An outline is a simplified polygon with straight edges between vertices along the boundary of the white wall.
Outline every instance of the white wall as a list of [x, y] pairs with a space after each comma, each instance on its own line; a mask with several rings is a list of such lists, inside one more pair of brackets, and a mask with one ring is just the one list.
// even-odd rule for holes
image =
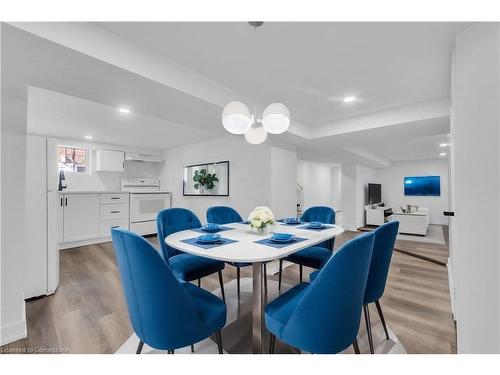
[[356, 191], [356, 165], [352, 164], [347, 164], [341, 166], [341, 180], [342, 224], [346, 229], [353, 230], [357, 230], [356, 221], [357, 204]]
[[[168, 150], [165, 154], [165, 165], [160, 177], [162, 182], [162, 189], [172, 191], [172, 206], [188, 208], [193, 211], [204, 222], [207, 208], [216, 205], [226, 205], [235, 208], [245, 219], [256, 206], [265, 205], [273, 209], [276, 216], [288, 212], [286, 206], [291, 203], [291, 213], [295, 207], [295, 192], [291, 198], [277, 199], [275, 194], [271, 194], [272, 186], [276, 189], [285, 186], [291, 186], [295, 189], [296, 176], [295, 172], [296, 164], [296, 156], [278, 150], [271, 151], [270, 141], [260, 145], [250, 145], [241, 137], [228, 135], [223, 137], [192, 144]], [[183, 167], [189, 165], [208, 162], [224, 161], [229, 159], [230, 165], [230, 178], [229, 197], [193, 196], [183, 196], [182, 187]], [[271, 183], [271, 167], [275, 171], [277, 164], [281, 164], [281, 168], [289, 173], [280, 173], [277, 177], [275, 173]], [[273, 207], [273, 200], [277, 203], [277, 211]], [[287, 155], [291, 157], [283, 157]]]
[[297, 181], [304, 189], [300, 194], [302, 209], [303, 211], [312, 206], [316, 206], [320, 205], [333, 207], [332, 186], [332, 167], [327, 164], [302, 160], [298, 160], [297, 165]]
[[341, 209], [342, 202], [341, 187], [341, 167], [335, 166], [336, 167], [332, 167], [332, 203], [334, 208], [337, 209]]
[[270, 194], [271, 208], [274, 215], [278, 218], [296, 216], [296, 197], [297, 165], [296, 152], [275, 147], [271, 147], [270, 152]]
[[20, 90], [12, 84], [11, 80], [15, 75], [15, 63], [8, 58], [9, 50], [15, 48], [12, 38], [7, 37], [8, 31], [4, 23], [0, 23], [1, 73], [2, 90], [1, 95], [1, 194], [0, 198], [1, 208], [0, 276], [1, 280], [0, 299], [0, 345], [25, 337], [27, 333], [25, 311], [23, 275], [26, 228], [25, 221], [25, 160], [27, 117], [27, 103], [26, 90]]
[[[391, 166], [386, 168], [377, 169], [376, 176], [376, 182], [382, 184], [382, 199], [388, 207], [392, 207], [394, 211], [398, 210], [401, 205], [411, 204], [429, 208], [430, 212], [430, 223], [435, 224], [448, 224], [448, 219], [442, 215], [444, 210], [449, 209], [449, 185], [448, 181], [449, 171], [448, 159], [444, 159], [421, 160], [413, 161], [393, 162]], [[425, 176], [427, 175], [435, 175], [440, 176], [441, 184], [441, 195], [438, 197], [428, 197], [404, 196], [404, 177], [411, 176]]]
[[342, 225], [349, 230], [355, 230], [365, 224], [365, 217], [364, 206], [366, 202], [367, 190], [367, 184], [376, 181], [376, 170], [370, 167], [358, 164], [344, 164], [341, 168], [341, 191], [342, 213]]
[[459, 353], [500, 353], [500, 282], [499, 278], [500, 260], [500, 130], [500, 116], [499, 112], [500, 92], [500, 32], [498, 23], [476, 23], [457, 36], [454, 58], [452, 85], [452, 147], [454, 188], [453, 201], [455, 214], [450, 227], [453, 246], [451, 253], [451, 266], [455, 292], [454, 311], [457, 322], [457, 348]]
[[368, 201], [368, 184], [376, 181], [376, 169], [367, 166], [361, 165], [356, 165], [356, 182], [355, 186], [356, 202], [356, 209], [355, 222], [356, 228], [358, 228], [365, 225], [365, 211], [364, 207]]
[[[95, 150], [100, 149], [105, 149], [118, 150], [128, 152], [152, 152], [160, 154], [163, 152], [156, 150], [142, 150], [125, 146], [102, 144], [93, 142], [64, 139], [57, 139], [59, 145], [84, 148], [89, 150], [89, 168], [88, 173], [65, 172], [67, 190], [79, 191], [84, 190], [121, 190], [121, 177], [145, 177], [158, 178], [163, 168], [163, 163], [140, 162], [132, 161], [125, 161], [125, 168], [124, 172], [96, 172], [96, 163]], [[37, 135], [30, 135], [33, 137], [45, 137]]]

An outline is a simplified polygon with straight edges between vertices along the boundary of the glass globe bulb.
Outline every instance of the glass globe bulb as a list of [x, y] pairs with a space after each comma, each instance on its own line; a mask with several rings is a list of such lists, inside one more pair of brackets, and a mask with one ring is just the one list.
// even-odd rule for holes
[[275, 134], [280, 134], [284, 132], [289, 128], [290, 124], [290, 113], [287, 107], [279, 102], [271, 104], [264, 110], [262, 122], [264, 128], [268, 133]]
[[267, 138], [268, 134], [262, 126], [257, 126], [259, 127], [251, 127], [245, 134], [245, 138], [248, 143], [253, 144], [260, 144], [264, 142]]
[[235, 101], [228, 104], [225, 107], [222, 114], [222, 122], [225, 129], [229, 132], [233, 134], [243, 134], [247, 132], [250, 128], [252, 124], [251, 114], [247, 106], [240, 102]]

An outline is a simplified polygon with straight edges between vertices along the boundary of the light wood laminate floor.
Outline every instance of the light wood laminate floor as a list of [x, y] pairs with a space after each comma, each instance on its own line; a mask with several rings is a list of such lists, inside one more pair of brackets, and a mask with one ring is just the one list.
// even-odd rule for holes
[[[1, 352], [29, 352], [34, 349], [42, 352], [83, 353], [114, 353], [132, 334], [111, 242], [61, 251], [60, 286], [54, 295], [27, 302], [28, 337], [3, 347]], [[392, 259], [386, 290], [381, 302], [388, 324], [409, 353], [456, 353], [456, 339], [454, 323], [452, 319], [446, 267], [400, 253], [395, 252]], [[448, 246], [410, 241], [398, 241], [396, 246], [437, 256], [445, 260], [448, 252]], [[283, 277], [285, 282], [292, 284], [298, 283], [298, 267], [294, 265], [285, 269]], [[217, 275], [203, 279], [202, 286], [210, 291], [219, 287]], [[346, 232], [336, 240], [335, 247], [360, 234], [359, 232]], [[236, 269], [228, 264], [223, 272], [225, 281], [236, 277]], [[371, 313], [373, 325], [381, 324], [373, 307]], [[242, 277], [251, 276], [251, 267], [242, 268]], [[157, 238], [151, 236], [150, 241], [158, 246]], [[308, 277], [310, 270], [305, 268], [304, 277]], [[445, 239], [449, 238], [445, 229]]]

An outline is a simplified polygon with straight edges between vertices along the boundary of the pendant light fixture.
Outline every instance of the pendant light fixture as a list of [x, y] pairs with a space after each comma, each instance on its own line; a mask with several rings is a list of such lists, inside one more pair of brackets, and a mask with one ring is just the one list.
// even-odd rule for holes
[[288, 130], [290, 123], [290, 113], [287, 107], [280, 103], [273, 103], [266, 108], [263, 113], [263, 117], [262, 121], [264, 129], [269, 133], [274, 134], [280, 134]]
[[251, 127], [253, 122], [252, 117], [248, 108], [245, 104], [235, 101], [226, 105], [223, 111], [222, 116], [222, 122], [225, 129], [229, 132], [233, 134], [245, 134]]
[[264, 142], [267, 138], [268, 134], [262, 125], [256, 124], [255, 123], [245, 134], [245, 138], [248, 143], [253, 144], [260, 144]]
[[[264, 142], [267, 138], [267, 133], [276, 134], [281, 134], [288, 130], [290, 123], [290, 113], [287, 107], [281, 103], [272, 103], [264, 110], [262, 119], [258, 119], [255, 113], [253, 116], [245, 104], [237, 101], [233, 101], [226, 105], [222, 113], [222, 119], [223, 127], [229, 132], [233, 134], [245, 134], [245, 139], [252, 144], [259, 144]], [[258, 21], [248, 22], [255, 30], [263, 24], [263, 22]]]

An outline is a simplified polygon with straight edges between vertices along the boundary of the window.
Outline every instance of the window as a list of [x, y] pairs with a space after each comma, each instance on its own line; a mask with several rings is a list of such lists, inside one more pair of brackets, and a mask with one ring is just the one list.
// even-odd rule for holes
[[59, 170], [63, 170], [65, 172], [87, 172], [88, 150], [80, 148], [71, 147], [63, 146], [58, 146], [58, 158]]

